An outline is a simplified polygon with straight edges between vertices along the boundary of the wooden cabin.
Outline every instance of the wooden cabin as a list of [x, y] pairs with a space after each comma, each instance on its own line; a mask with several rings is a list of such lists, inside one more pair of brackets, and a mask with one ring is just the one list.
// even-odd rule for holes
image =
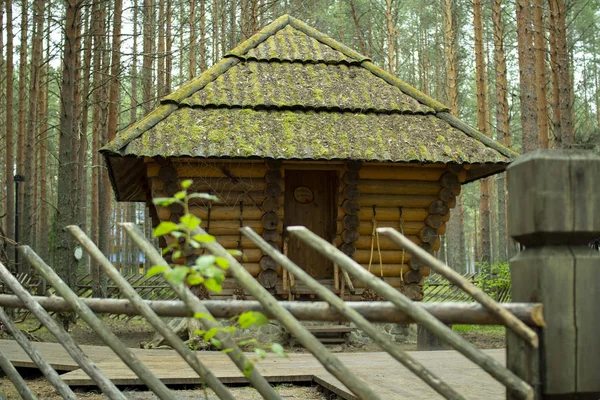
[[[346, 286], [333, 264], [286, 234], [285, 226], [303, 225], [333, 243], [373, 273], [416, 300], [421, 298], [421, 284], [429, 270], [385, 238], [373, 236], [373, 225], [395, 227], [428, 251], [436, 251], [462, 184], [503, 171], [515, 153], [452, 116], [447, 107], [379, 68], [364, 56], [286, 14], [228, 53], [222, 60], [196, 78], [161, 100], [158, 108], [119, 135], [103, 149], [117, 200], [151, 203], [152, 198], [174, 195], [182, 179], [193, 179], [194, 191], [211, 193], [223, 199], [218, 203], [195, 202], [190, 210], [203, 220], [203, 227], [227, 248], [243, 250], [245, 268], [267, 288], [287, 299], [291, 280], [283, 275], [279, 267], [239, 233], [239, 226], [250, 226], [316, 278], [339, 293]], [[152, 207], [154, 224], [166, 220], [177, 221], [183, 210], [175, 206], [160, 209]], [[296, 285], [294, 296], [311, 299], [311, 293]], [[363, 290], [356, 281], [356, 293], [345, 298], [364, 299]]]

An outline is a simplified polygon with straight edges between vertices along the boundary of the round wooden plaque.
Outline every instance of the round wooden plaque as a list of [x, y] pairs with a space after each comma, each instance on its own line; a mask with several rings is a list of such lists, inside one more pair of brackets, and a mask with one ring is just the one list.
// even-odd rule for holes
[[297, 187], [294, 191], [294, 197], [296, 201], [303, 204], [307, 204], [312, 202], [314, 200], [314, 196], [312, 191], [310, 188], [303, 186], [299, 186], [301, 187]]

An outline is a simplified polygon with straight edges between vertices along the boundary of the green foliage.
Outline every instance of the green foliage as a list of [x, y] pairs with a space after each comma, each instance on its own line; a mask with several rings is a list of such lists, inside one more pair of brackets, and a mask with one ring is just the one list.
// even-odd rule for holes
[[476, 285], [489, 295], [493, 296], [497, 293], [503, 292], [511, 288], [510, 272], [509, 263], [499, 263], [491, 265], [484, 263], [482, 264], [477, 264], [480, 270], [480, 274], [475, 279]]
[[[208, 243], [215, 242], [215, 238], [208, 234], [195, 234], [194, 231], [201, 225], [201, 219], [195, 216], [189, 212], [189, 200], [197, 198], [219, 201], [217, 197], [201, 193], [187, 193], [193, 180], [186, 180], [181, 183], [182, 190], [169, 198], [153, 198], [153, 203], [158, 206], [168, 207], [173, 204], [179, 204], [185, 210], [178, 223], [163, 220], [153, 231], [154, 237], [161, 237], [169, 235], [177, 239], [163, 249], [163, 254], [172, 253], [173, 258], [180, 258], [190, 250], [201, 249]], [[173, 266], [162, 265], [150, 267], [146, 276], [164, 275], [165, 279], [176, 285], [187, 283], [190, 286], [202, 285], [209, 291], [218, 293], [222, 291], [222, 284], [225, 279], [225, 272], [229, 267], [229, 262], [227, 258], [208, 254], [203, 254], [197, 257], [193, 265]], [[223, 348], [222, 340], [217, 339], [217, 335], [222, 334], [233, 335], [238, 328], [245, 329], [262, 326], [269, 322], [268, 318], [260, 312], [250, 311], [233, 318], [231, 326], [221, 327], [213, 327], [207, 330], [197, 330], [193, 332], [201, 336], [204, 341], [226, 353], [233, 352], [233, 348]], [[280, 344], [274, 344], [267, 348], [260, 347], [255, 339], [241, 341], [238, 345], [255, 345], [254, 351], [261, 359], [266, 357], [268, 349], [279, 356], [286, 356]], [[194, 319], [205, 319], [215, 323], [215, 319], [210, 315], [203, 313], [194, 313]], [[254, 370], [254, 365], [250, 362], [244, 369], [244, 375], [248, 376]], [[235, 250], [228, 252], [234, 255], [241, 255], [240, 251]]]

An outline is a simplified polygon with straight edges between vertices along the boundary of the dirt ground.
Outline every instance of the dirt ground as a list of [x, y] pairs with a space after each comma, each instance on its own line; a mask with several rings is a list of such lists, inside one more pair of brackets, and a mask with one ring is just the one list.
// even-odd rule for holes
[[[141, 341], [147, 341], [153, 336], [154, 332], [151, 326], [142, 320], [138, 319], [126, 320], [117, 320], [105, 317], [104, 322], [129, 347], [139, 347]], [[455, 331], [480, 348], [501, 348], [505, 346], [505, 332], [503, 327], [497, 327], [462, 325], [452, 327]], [[49, 383], [36, 371], [22, 370], [24, 378], [40, 399], [56, 400], [61, 399]], [[322, 400], [327, 398], [315, 387], [291, 385], [278, 385], [277, 389], [284, 399]], [[104, 345], [103, 341], [80, 319], [77, 324], [71, 327], [69, 332], [78, 344], [92, 345]], [[55, 338], [44, 328], [38, 329], [39, 325], [35, 319], [30, 318], [19, 325], [21, 329], [31, 333], [32, 337], [39, 341], [46, 342], [56, 342]], [[177, 397], [183, 399], [218, 399], [209, 389], [205, 392], [198, 388], [177, 388]], [[332, 352], [376, 352], [381, 350], [376, 344], [361, 344], [359, 345], [336, 345], [328, 346]], [[260, 395], [253, 389], [246, 387], [232, 387], [232, 392], [237, 399], [261, 399]], [[0, 377], [0, 393], [9, 399], [18, 399], [19, 397], [12, 384], [6, 377]], [[157, 399], [152, 393], [126, 390], [127, 397], [133, 400], [144, 400]], [[107, 398], [98, 393], [79, 391], [78, 397], [84, 399], [104, 399]], [[285, 351], [291, 353], [301, 353], [306, 351], [300, 347], [286, 347]], [[398, 344], [406, 351], [416, 350], [416, 344]], [[0, 339], [10, 339], [9, 335], [5, 332], [0, 332]]]
[[[309, 386], [301, 386], [285, 384], [275, 386], [276, 391], [280, 394], [283, 399], [310, 400], [326, 400], [325, 395], [321, 394], [317, 387]], [[59, 400], [62, 398], [47, 381], [42, 377], [33, 377], [24, 375], [29, 386], [38, 397], [39, 400]], [[188, 388], [184, 389], [178, 388], [173, 390], [178, 399], [219, 400], [212, 390], [208, 389], [204, 390], [199, 387], [197, 388]], [[252, 388], [246, 387], [231, 387], [230, 390], [234, 397], [241, 400], [258, 400], [262, 398], [258, 392]], [[0, 393], [4, 395], [8, 400], [21, 398], [7, 377], [0, 377]], [[159, 399], [153, 393], [146, 391], [140, 391], [128, 389], [122, 389], [127, 398], [133, 400], [152, 400]], [[104, 400], [108, 397], [98, 392], [94, 392], [74, 390], [78, 398], [92, 400]]]

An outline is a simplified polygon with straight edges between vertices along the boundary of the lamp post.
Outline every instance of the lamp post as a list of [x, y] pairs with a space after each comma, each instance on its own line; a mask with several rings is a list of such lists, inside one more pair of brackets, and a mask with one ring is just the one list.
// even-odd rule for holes
[[[19, 183], [25, 181], [25, 177], [22, 175], [14, 175], [15, 191], [15, 238], [15, 242], [19, 243], [19, 187]], [[15, 246], [14, 252], [15, 256], [14, 257], [17, 270], [19, 269], [19, 254], [17, 250], [17, 246]]]

